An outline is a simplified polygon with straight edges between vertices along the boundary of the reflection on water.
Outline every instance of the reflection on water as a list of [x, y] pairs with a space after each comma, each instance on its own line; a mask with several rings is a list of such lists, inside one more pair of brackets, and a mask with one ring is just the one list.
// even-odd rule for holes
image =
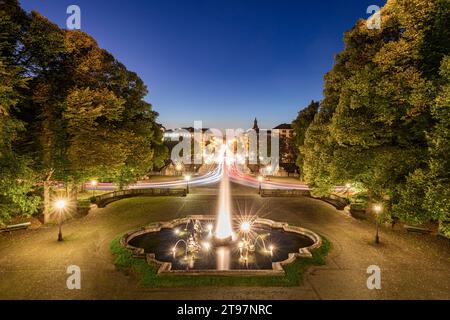
[[228, 247], [220, 247], [216, 249], [217, 270], [222, 271], [230, 270], [230, 248]]

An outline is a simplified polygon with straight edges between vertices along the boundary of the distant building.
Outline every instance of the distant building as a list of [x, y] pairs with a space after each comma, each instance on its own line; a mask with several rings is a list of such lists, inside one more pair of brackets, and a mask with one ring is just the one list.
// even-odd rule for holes
[[294, 131], [291, 124], [283, 123], [273, 128], [273, 132], [278, 132], [280, 139], [280, 163], [288, 172], [295, 171], [295, 165], [296, 155], [294, 141], [295, 132]]
[[[252, 171], [259, 171], [261, 162], [265, 160], [262, 156], [258, 156], [260, 149], [260, 138], [259, 134], [263, 132], [267, 135], [267, 144], [270, 144], [270, 138], [273, 133], [277, 132], [279, 137], [279, 145], [280, 165], [284, 166], [291, 164], [295, 164], [296, 155], [293, 146], [294, 131], [291, 124], [284, 123], [279, 125], [272, 129], [261, 129], [258, 124], [258, 121], [255, 117], [252, 129], [246, 130], [240, 138], [243, 145], [244, 151], [243, 157], [246, 159], [246, 162]], [[188, 128], [170, 129], [164, 129], [164, 142], [170, 151], [181, 139], [190, 139], [194, 142], [194, 135], [195, 131], [193, 127], [186, 127]], [[211, 143], [213, 136], [211, 130], [203, 127], [202, 132], [203, 133], [200, 143], [201, 156], [203, 159], [207, 146]], [[251, 134], [256, 134], [256, 146], [250, 147], [250, 140]], [[232, 147], [234, 152], [238, 152], [237, 144]], [[252, 165], [249, 165], [250, 158], [257, 162]], [[192, 147], [192, 153], [194, 150]]]
[[294, 137], [294, 131], [291, 124], [289, 124], [283, 123], [272, 129], [278, 131], [280, 138], [286, 138], [290, 139]]
[[257, 132], [259, 131], [259, 128], [257, 118], [255, 118], [253, 128], [251, 128]]

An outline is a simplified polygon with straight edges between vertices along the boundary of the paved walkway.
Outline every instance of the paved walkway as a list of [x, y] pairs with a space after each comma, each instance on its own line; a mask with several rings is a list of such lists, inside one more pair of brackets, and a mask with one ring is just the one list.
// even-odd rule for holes
[[[415, 235], [383, 228], [381, 236], [382, 245], [373, 245], [374, 229], [372, 225], [346, 217], [327, 204], [320, 201], [307, 198], [259, 198], [253, 190], [233, 185], [234, 203], [242, 211], [306, 227], [326, 236], [332, 241], [334, 247], [325, 266], [311, 268], [303, 284], [298, 287], [254, 288], [250, 287], [190, 288], [153, 289], [139, 287], [135, 279], [114, 269], [109, 248], [110, 241], [121, 233], [155, 221], [166, 220], [192, 214], [214, 214], [216, 205], [215, 189], [196, 188], [188, 198], [155, 198], [127, 199], [93, 211], [90, 215], [66, 224], [63, 229], [65, 240], [62, 244], [56, 241], [57, 227], [47, 227], [32, 231], [22, 231], [8, 235], [0, 235], [0, 299], [214, 299], [450, 299], [450, 246], [448, 242], [424, 235]], [[70, 265], [79, 265], [82, 272], [82, 290], [71, 291], [66, 288], [66, 268]], [[382, 271], [382, 289], [371, 291], [366, 288], [366, 268], [371, 265], [378, 265]]]

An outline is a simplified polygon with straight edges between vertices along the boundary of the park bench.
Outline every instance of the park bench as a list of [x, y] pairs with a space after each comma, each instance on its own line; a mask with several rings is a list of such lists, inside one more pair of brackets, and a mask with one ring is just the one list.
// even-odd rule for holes
[[405, 228], [407, 232], [411, 232], [425, 234], [430, 234], [432, 231], [428, 229], [420, 227], [411, 226], [407, 225], [405, 225], [404, 228]]
[[336, 195], [333, 195], [333, 194], [326, 197], [321, 197], [320, 199], [330, 204], [339, 210], [343, 210], [348, 204], [348, 202], [347, 200]]
[[5, 227], [6, 228], [0, 230], [0, 232], [10, 232], [19, 230], [23, 229], [27, 229], [31, 226], [31, 222], [28, 222], [24, 223], [12, 225], [9, 225]]
[[438, 237], [444, 240], [446, 240], [450, 241], [450, 237], [449, 237], [443, 233], [441, 232], [439, 232], [438, 235]]

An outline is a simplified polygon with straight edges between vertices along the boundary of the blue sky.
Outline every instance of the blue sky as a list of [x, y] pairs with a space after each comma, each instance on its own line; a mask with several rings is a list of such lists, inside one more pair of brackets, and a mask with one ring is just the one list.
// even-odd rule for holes
[[367, 18], [366, 10], [370, 4], [383, 5], [385, 0], [272, 0], [162, 0], [158, 1], [140, 0], [22, 0], [21, 4], [27, 10], [36, 10], [64, 28], [67, 19], [66, 8], [73, 3], [80, 6], [82, 14], [82, 30], [93, 36], [101, 46], [109, 51], [130, 69], [138, 73], [148, 86], [149, 92], [147, 99], [160, 114], [159, 121], [168, 128], [193, 125], [194, 120], [202, 120], [205, 127], [228, 128], [248, 128], [252, 126], [253, 118], [258, 117], [261, 127], [269, 128], [284, 122], [291, 122], [300, 110], [313, 99], [322, 99], [323, 76], [332, 67], [334, 57], [343, 47], [343, 33], [352, 27], [358, 18]]

